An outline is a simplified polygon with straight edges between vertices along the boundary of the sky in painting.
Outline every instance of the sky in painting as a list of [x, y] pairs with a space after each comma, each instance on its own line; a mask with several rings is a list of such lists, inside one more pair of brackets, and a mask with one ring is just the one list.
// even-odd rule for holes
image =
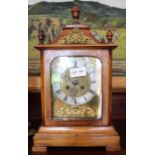
[[[104, 4], [115, 7], [124, 8], [126, 8], [126, 0], [80, 0], [83, 1], [96, 1], [101, 3]], [[28, 4], [34, 4], [38, 2], [44, 1], [51, 2], [59, 2], [70, 1], [74, 1], [72, 0], [28, 0]]]

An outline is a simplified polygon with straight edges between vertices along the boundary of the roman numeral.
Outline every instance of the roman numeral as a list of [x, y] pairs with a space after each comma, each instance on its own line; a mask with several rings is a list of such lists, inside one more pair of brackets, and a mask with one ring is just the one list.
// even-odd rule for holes
[[87, 73], [90, 74], [95, 73], [95, 70], [94, 70], [90, 72]]
[[77, 101], [75, 97], [73, 100], [74, 104], [77, 104]]
[[56, 94], [58, 95], [61, 94], [62, 90], [61, 89], [57, 89], [59, 90], [56, 90]]
[[67, 101], [68, 97], [69, 96], [65, 96], [64, 99], [64, 101]]
[[87, 100], [87, 99], [84, 95], [83, 99], [84, 98], [86, 102]]
[[77, 66], [77, 61], [75, 59], [74, 64], [75, 69]]
[[95, 94], [95, 92], [91, 89], [90, 88], [88, 92], [92, 93], [90, 94]]
[[91, 81], [91, 83], [96, 83], [96, 81]]

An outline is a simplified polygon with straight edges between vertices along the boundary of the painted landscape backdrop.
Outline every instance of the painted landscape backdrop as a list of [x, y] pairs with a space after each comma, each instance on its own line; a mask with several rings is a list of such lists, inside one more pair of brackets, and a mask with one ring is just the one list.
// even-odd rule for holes
[[87, 24], [91, 27], [93, 35], [94, 33], [96, 37], [99, 40], [105, 37], [105, 33], [108, 28], [112, 29], [114, 33], [114, 40], [118, 47], [113, 53], [113, 62], [115, 70], [114, 73], [116, 72], [121, 74], [125, 72], [126, 45], [126, 9], [122, 9], [102, 4], [97, 2], [89, 1], [83, 1], [75, 0], [72, 2], [41, 2], [28, 6], [28, 36], [29, 40], [28, 41], [29, 63], [29, 74], [32, 70], [32, 72], [38, 73], [39, 57], [39, 52], [33, 48], [38, 43], [37, 34], [38, 29], [40, 24], [43, 29], [46, 35], [46, 41], [52, 40], [56, 38], [61, 31], [63, 26], [67, 24], [72, 24], [72, 19], [71, 15], [70, 10], [74, 5], [78, 5], [81, 11], [80, 20], [83, 23]]

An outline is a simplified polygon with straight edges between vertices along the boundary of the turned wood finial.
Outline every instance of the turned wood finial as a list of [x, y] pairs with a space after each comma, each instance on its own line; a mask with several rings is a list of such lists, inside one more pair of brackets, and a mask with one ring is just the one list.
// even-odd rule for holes
[[38, 36], [39, 44], [42, 45], [44, 44], [45, 39], [45, 35], [43, 31], [44, 30], [39, 30], [38, 32]]
[[77, 6], [73, 6], [72, 10], [71, 11], [73, 20], [73, 24], [79, 24], [80, 22], [79, 23], [80, 12], [80, 8]]
[[40, 45], [43, 45], [45, 40], [45, 36], [44, 32], [41, 28], [41, 25], [39, 25], [38, 36], [38, 40]]
[[108, 30], [106, 34], [107, 42], [109, 44], [114, 42], [112, 42], [113, 36], [113, 34], [111, 30]]

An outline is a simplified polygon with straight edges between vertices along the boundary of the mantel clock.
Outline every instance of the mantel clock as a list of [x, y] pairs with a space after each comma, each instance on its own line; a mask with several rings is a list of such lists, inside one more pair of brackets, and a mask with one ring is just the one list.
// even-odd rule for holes
[[102, 42], [96, 39], [92, 34], [88, 26], [79, 22], [80, 8], [75, 6], [71, 9], [73, 20], [73, 25], [66, 25], [60, 35], [53, 41], [45, 45], [44, 42], [44, 33], [40, 30], [38, 35], [39, 39], [39, 44], [34, 47], [40, 50], [41, 58], [41, 97], [42, 107], [41, 105], [42, 113], [42, 124], [38, 131], [35, 135], [33, 139], [34, 144], [32, 150], [35, 151], [46, 151], [47, 147], [54, 146], [105, 146], [108, 151], [120, 150], [120, 137], [114, 128], [111, 123], [111, 108], [112, 90], [112, 50], [118, 47], [112, 43], [112, 32], [109, 30], [106, 35], [106, 41], [102, 40]]

